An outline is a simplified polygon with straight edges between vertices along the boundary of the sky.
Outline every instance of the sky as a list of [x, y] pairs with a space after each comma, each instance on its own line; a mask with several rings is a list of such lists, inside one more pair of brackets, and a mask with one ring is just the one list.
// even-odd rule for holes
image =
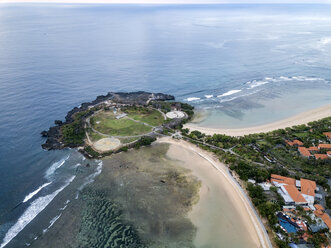
[[72, 3], [110, 3], [117, 4], [119, 3], [150, 4], [200, 4], [215, 3], [224, 4], [229, 3], [238, 4], [243, 3], [247, 4], [252, 3], [305, 3], [322, 3], [331, 4], [331, 0], [0, 0], [0, 2], [6, 3], [15, 2], [49, 2]]

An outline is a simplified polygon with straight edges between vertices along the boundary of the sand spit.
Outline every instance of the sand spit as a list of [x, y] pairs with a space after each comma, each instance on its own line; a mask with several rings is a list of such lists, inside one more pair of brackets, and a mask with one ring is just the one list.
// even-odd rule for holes
[[167, 155], [173, 159], [177, 159], [181, 161], [183, 166], [190, 169], [194, 175], [198, 177], [202, 182], [202, 186], [200, 192], [200, 200], [193, 208], [189, 216], [194, 225], [197, 227], [197, 233], [194, 244], [198, 247], [208, 246], [213, 247], [251, 247], [271, 247], [270, 241], [264, 227], [244, 192], [231, 176], [224, 164], [220, 163], [212, 154], [202, 150], [195, 146], [183, 140], [179, 141], [168, 138], [162, 138], [157, 141], [159, 143], [169, 143], [171, 145]]
[[256, 133], [269, 132], [275, 130], [302, 124], [307, 124], [308, 122], [320, 120], [320, 119], [331, 116], [331, 104], [323, 107], [314, 109], [282, 120], [267, 124], [253, 127], [232, 129], [212, 128], [205, 127], [201, 127], [197, 124], [187, 123], [189, 124], [184, 125], [184, 128], [189, 128], [191, 131], [196, 130], [204, 133], [208, 135], [219, 134], [223, 134], [233, 136], [242, 136], [251, 134]]

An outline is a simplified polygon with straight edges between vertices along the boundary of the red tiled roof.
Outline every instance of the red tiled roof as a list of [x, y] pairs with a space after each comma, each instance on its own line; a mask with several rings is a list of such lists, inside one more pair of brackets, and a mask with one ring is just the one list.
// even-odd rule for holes
[[300, 179], [301, 185], [301, 193], [306, 195], [315, 196], [316, 185], [315, 181], [313, 181], [306, 179]]
[[331, 144], [319, 144], [318, 147], [320, 149], [331, 149]]
[[296, 140], [291, 141], [287, 140], [286, 141], [287, 144], [291, 146], [298, 145], [299, 146], [303, 146], [303, 142], [301, 142], [301, 141], [296, 139]]
[[316, 147], [312, 146], [314, 147], [309, 147], [308, 150], [311, 151], [318, 151], [318, 147]]
[[323, 134], [329, 138], [330, 140], [331, 138], [331, 132], [324, 132]]
[[324, 210], [324, 207], [323, 206], [319, 204], [315, 204], [314, 207], [318, 210]]
[[328, 159], [329, 158], [327, 154], [316, 154], [314, 155], [316, 159], [323, 159], [321, 160]]
[[329, 151], [328, 150], [327, 155], [331, 155], [331, 151]]
[[284, 185], [284, 187], [290, 196], [294, 201], [296, 203], [306, 203], [306, 201], [302, 195], [301, 194], [296, 187], [297, 186], [291, 185]]
[[296, 180], [293, 178], [286, 177], [279, 175], [275, 174], [271, 174], [271, 182], [275, 182], [285, 184], [291, 185], [295, 185]]
[[311, 155], [307, 148], [303, 147], [299, 147], [298, 149], [301, 155], [305, 157], [310, 157]]
[[330, 230], [331, 228], [331, 220], [330, 216], [326, 213], [324, 213], [321, 217], [321, 218], [328, 227]]

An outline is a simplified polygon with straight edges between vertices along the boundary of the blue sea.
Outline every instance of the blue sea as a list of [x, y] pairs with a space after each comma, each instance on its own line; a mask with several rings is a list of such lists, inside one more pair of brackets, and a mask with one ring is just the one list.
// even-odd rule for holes
[[[87, 161], [75, 150], [45, 151], [40, 148], [44, 141], [39, 132], [49, 128], [57, 118], [62, 120], [70, 109], [109, 91], [134, 91], [141, 90], [174, 94], [178, 100], [189, 102], [206, 114], [200, 124], [209, 127], [241, 127], [269, 123], [295, 114], [331, 103], [331, 5], [93, 5], [63, 4], [0, 4], [0, 233], [0, 247], [21, 247], [29, 244], [40, 237], [57, 220], [67, 204], [78, 196], [79, 189], [99, 173], [102, 165], [102, 161]], [[88, 164], [92, 165], [89, 169], [82, 169]], [[55, 203], [62, 208], [52, 208]], [[70, 188], [70, 193], [63, 194]]]

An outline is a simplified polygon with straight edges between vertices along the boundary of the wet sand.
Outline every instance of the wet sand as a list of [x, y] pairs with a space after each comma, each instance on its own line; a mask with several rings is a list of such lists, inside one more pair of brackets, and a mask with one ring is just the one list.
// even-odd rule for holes
[[314, 109], [279, 121], [263, 125], [253, 127], [243, 128], [230, 129], [218, 128], [214, 128], [202, 127], [197, 124], [191, 123], [185, 124], [183, 128], [188, 128], [192, 131], [195, 130], [199, 131], [208, 135], [219, 134], [223, 134], [231, 136], [242, 136], [257, 133], [262, 133], [269, 132], [274, 130], [281, 129], [288, 127], [291, 127], [296, 125], [307, 124], [308, 122], [320, 120], [320, 119], [331, 116], [331, 104], [323, 107]]
[[193, 174], [201, 180], [202, 184], [200, 192], [200, 200], [193, 208], [189, 215], [190, 219], [197, 228], [197, 233], [194, 241], [195, 247], [271, 247], [269, 239], [263, 227], [244, 193], [228, 173], [224, 165], [217, 161], [208, 153], [185, 141], [177, 141], [167, 138], [158, 139], [158, 143], [167, 143], [171, 144], [167, 154], [172, 159], [181, 161], [181, 166], [191, 170]]

